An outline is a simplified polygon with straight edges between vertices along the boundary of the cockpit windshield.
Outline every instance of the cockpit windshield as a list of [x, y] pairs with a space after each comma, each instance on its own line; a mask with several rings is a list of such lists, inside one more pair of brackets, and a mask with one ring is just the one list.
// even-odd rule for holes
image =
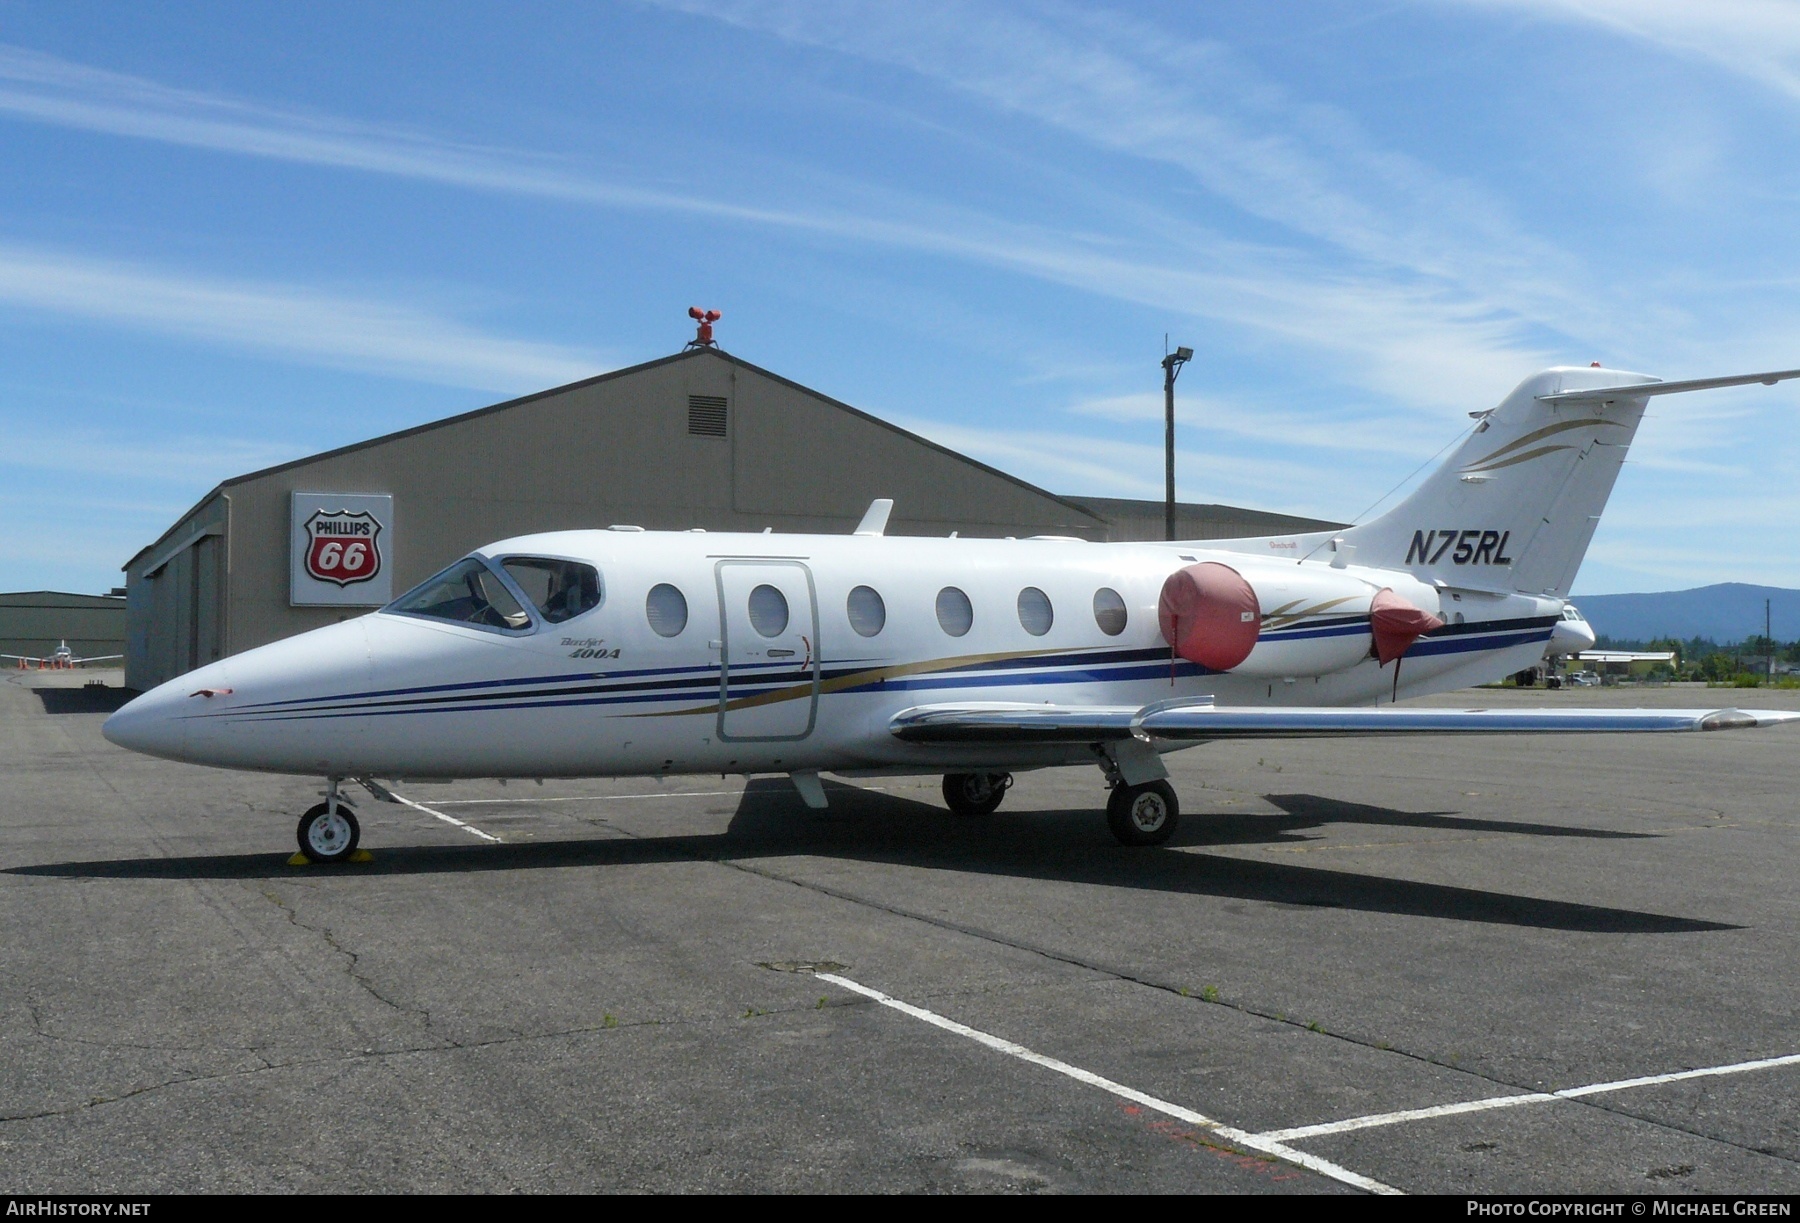
[[539, 613], [547, 623], [558, 624], [591, 610], [602, 602], [603, 592], [599, 573], [593, 566], [578, 562], [551, 558], [514, 556], [505, 558], [501, 563], [509, 576], [535, 605]]
[[531, 627], [530, 617], [496, 574], [477, 557], [468, 557], [447, 568], [393, 602], [384, 610], [492, 628], [517, 631]]

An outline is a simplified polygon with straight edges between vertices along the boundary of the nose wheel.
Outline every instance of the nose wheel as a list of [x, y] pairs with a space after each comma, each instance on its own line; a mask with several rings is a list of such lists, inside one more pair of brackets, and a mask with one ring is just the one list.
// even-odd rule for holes
[[1151, 846], [1166, 843], [1175, 831], [1179, 821], [1179, 810], [1175, 791], [1166, 781], [1158, 780], [1134, 786], [1120, 784], [1111, 791], [1107, 807], [1108, 826], [1118, 841], [1127, 846]]
[[1013, 781], [1012, 775], [1008, 773], [947, 774], [943, 780], [943, 794], [947, 805], [953, 813], [963, 816], [982, 816], [990, 814], [999, 807]]
[[360, 836], [360, 828], [353, 811], [340, 800], [337, 804], [321, 803], [307, 811], [298, 822], [297, 835], [300, 852], [314, 863], [329, 864], [345, 861], [356, 851]]

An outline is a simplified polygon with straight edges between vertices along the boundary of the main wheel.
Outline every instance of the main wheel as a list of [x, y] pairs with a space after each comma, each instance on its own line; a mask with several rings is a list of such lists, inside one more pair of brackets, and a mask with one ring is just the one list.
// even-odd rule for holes
[[1165, 781], [1159, 780], [1136, 786], [1118, 786], [1112, 791], [1107, 808], [1108, 824], [1115, 837], [1123, 844], [1130, 846], [1147, 846], [1161, 844], [1169, 840], [1178, 825], [1179, 813], [1177, 798], [1173, 788]]
[[354, 814], [346, 804], [338, 802], [334, 816], [326, 803], [321, 803], [307, 811], [300, 820], [296, 831], [300, 852], [315, 863], [334, 863], [346, 860], [356, 850], [360, 836], [360, 828]]
[[990, 814], [998, 808], [1013, 780], [1011, 775], [1006, 773], [994, 774], [947, 774], [943, 781], [943, 793], [946, 803], [952, 812], [965, 816], [980, 816]]

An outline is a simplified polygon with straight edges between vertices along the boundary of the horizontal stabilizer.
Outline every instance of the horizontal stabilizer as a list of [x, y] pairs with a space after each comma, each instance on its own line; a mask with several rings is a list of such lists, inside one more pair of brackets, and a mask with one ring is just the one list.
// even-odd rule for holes
[[1597, 388], [1590, 388], [1537, 396], [1538, 401], [1551, 404], [1582, 402], [1602, 402], [1616, 399], [1637, 398], [1752, 384], [1773, 385], [1778, 382], [1800, 377], [1800, 369], [1709, 378], [1664, 382], [1652, 382]]
[[1571, 708], [1499, 709], [1221, 707], [1210, 704], [1150, 707], [967, 704], [914, 707], [900, 712], [890, 722], [890, 732], [904, 741], [921, 743], [1024, 744], [1103, 742], [1143, 735], [1156, 739], [1194, 741], [1234, 738], [1341, 737], [1392, 734], [1636, 733], [1747, 729], [1800, 721], [1797, 712], [1734, 709], [1682, 710]]

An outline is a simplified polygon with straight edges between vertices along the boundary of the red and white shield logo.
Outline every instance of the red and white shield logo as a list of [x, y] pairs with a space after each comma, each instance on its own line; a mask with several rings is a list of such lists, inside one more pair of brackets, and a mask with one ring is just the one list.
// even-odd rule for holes
[[304, 562], [305, 572], [315, 580], [334, 583], [342, 587], [371, 580], [380, 572], [382, 561], [378, 541], [382, 526], [371, 513], [331, 512], [317, 511], [304, 523], [308, 538]]

